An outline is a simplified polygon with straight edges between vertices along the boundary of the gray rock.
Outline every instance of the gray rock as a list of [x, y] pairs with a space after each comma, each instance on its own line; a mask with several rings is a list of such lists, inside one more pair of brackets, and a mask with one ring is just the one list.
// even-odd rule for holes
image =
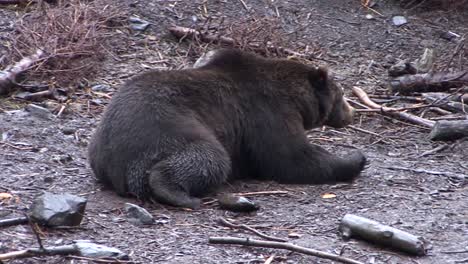
[[403, 16], [394, 16], [392, 19], [393, 24], [396, 26], [400, 26], [408, 23], [407, 19]]
[[414, 62], [414, 64], [419, 74], [420, 73], [426, 73], [430, 71], [433, 68], [435, 55], [434, 54], [434, 50], [430, 48], [426, 48], [424, 51], [423, 55], [419, 59]]
[[125, 207], [124, 207], [126, 214], [127, 217], [129, 221], [130, 222], [137, 225], [150, 225], [154, 223], [154, 219], [152, 215], [145, 209], [141, 207], [134, 204], [129, 203], [125, 203]]
[[150, 24], [149, 22], [144, 20], [137, 17], [129, 17], [130, 26], [133, 30], [140, 31], [145, 31], [148, 27]]
[[98, 84], [91, 87], [92, 92], [93, 91], [98, 92], [108, 92], [112, 90], [110, 86], [105, 84]]
[[389, 75], [390, 76], [395, 77], [400, 76], [406, 74], [413, 74], [417, 73], [417, 70], [413, 64], [405, 60], [402, 60], [391, 66], [388, 71]]
[[79, 226], [83, 218], [87, 200], [84, 198], [69, 194], [53, 194], [45, 191], [44, 194], [37, 198], [33, 203], [30, 210], [30, 217], [41, 224], [49, 226]]
[[250, 212], [255, 211], [259, 209], [259, 208], [260, 207], [250, 200], [244, 197], [240, 196], [235, 196], [231, 194], [223, 194], [219, 196], [218, 197], [218, 203], [221, 209], [230, 210], [230, 211], [239, 212]]
[[34, 116], [45, 119], [51, 119], [55, 117], [51, 112], [49, 109], [33, 104], [30, 104], [25, 107], [25, 110]]
[[75, 241], [75, 245], [80, 255], [84, 257], [101, 259], [99, 258], [113, 258], [121, 260], [129, 260], [129, 256], [125, 253], [116, 248], [106, 246], [97, 244], [84, 240]]

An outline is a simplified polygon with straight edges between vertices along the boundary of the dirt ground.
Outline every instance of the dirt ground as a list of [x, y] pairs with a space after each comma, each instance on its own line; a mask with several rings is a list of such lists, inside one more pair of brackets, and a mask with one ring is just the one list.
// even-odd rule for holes
[[[115, 47], [95, 79], [89, 84], [107, 84], [111, 87], [97, 96], [88, 89], [78, 90], [73, 101], [75, 107], [52, 119], [44, 119], [23, 111], [25, 103], [7, 96], [0, 99], [0, 192], [12, 193], [14, 200], [0, 200], [0, 218], [17, 216], [26, 211], [35, 196], [45, 190], [57, 193], [69, 192], [88, 198], [86, 214], [81, 227], [68, 229], [43, 229], [42, 238], [45, 245], [67, 244], [76, 239], [88, 239], [94, 242], [116, 247], [128, 253], [136, 263], [263, 263], [274, 254], [273, 263], [335, 263], [328, 260], [282, 250], [235, 246], [209, 245], [209, 236], [233, 236], [259, 238], [249, 232], [222, 227], [216, 220], [222, 216], [253, 227], [268, 234], [285, 238], [292, 243], [338, 254], [367, 263], [468, 263], [468, 185], [446, 176], [401, 170], [394, 167], [456, 173], [468, 175], [468, 139], [445, 143], [431, 142], [427, 137], [429, 130], [374, 113], [360, 113], [354, 126], [374, 133], [362, 132], [352, 128], [315, 130], [310, 132], [311, 141], [342, 155], [351, 148], [361, 149], [368, 157], [370, 164], [361, 177], [351, 184], [311, 186], [299, 185], [281, 185], [271, 182], [241, 181], [226, 187], [229, 192], [287, 191], [287, 194], [248, 196], [262, 207], [254, 214], [234, 213], [221, 210], [212, 202], [198, 210], [189, 211], [156, 204], [143, 205], [155, 216], [157, 225], [140, 227], [128, 223], [122, 211], [125, 202], [139, 203], [133, 199], [120, 197], [98, 184], [91, 173], [86, 157], [86, 145], [109, 98], [103, 93], [111, 94], [129, 76], [150, 68], [172, 69], [194, 62], [194, 57], [184, 58], [190, 45], [181, 43], [169, 35], [167, 28], [172, 25], [190, 26], [204, 19], [203, 14], [215, 17], [224, 17], [227, 22], [239, 21], [248, 15], [278, 17], [281, 25], [290, 37], [289, 48], [300, 48], [307, 45], [318, 50], [316, 63], [327, 64], [344, 87], [349, 98], [356, 100], [350, 92], [352, 86], [359, 86], [370, 94], [386, 94], [387, 67], [400, 58], [417, 59], [427, 47], [435, 49], [437, 69], [444, 68], [458, 44], [440, 37], [441, 32], [450, 30], [460, 35], [468, 34], [468, 11], [461, 8], [433, 9], [423, 5], [407, 9], [392, 1], [378, 1], [374, 8], [380, 15], [363, 7], [358, 0], [312, 0], [278, 1], [244, 0], [249, 12], [240, 1], [211, 0], [207, 1], [124, 1], [127, 14], [149, 21], [152, 25], [143, 33], [116, 31]], [[414, 257], [354, 239], [344, 242], [338, 231], [339, 222], [347, 212], [367, 217], [426, 238], [430, 246], [427, 257]], [[0, 253], [38, 245], [30, 227], [22, 225], [0, 229]], [[12, 29], [12, 23], [22, 12], [0, 6], [0, 38]], [[6, 263], [88, 263], [82, 260], [66, 257], [36, 257]], [[467, 51], [454, 59], [449, 70], [468, 69]], [[409, 23], [400, 27], [392, 26], [391, 17], [404, 14]], [[420, 155], [443, 144], [449, 145], [445, 150], [426, 156]], [[323, 199], [325, 193], [336, 194], [335, 198]], [[365, 19], [369, 13], [374, 19]]]

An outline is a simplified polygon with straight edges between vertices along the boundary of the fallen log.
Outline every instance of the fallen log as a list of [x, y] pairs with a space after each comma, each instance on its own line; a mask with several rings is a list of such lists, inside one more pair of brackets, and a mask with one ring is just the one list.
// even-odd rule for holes
[[468, 120], [451, 120], [449, 121], [443, 120], [436, 122], [432, 130], [429, 135], [429, 139], [436, 141], [440, 140], [442, 141], [459, 139], [463, 137], [468, 137]]
[[468, 84], [468, 71], [462, 71], [460, 72], [449, 73], [447, 72], [431, 73], [408, 75], [404, 75], [391, 80], [389, 84], [390, 90], [395, 93], [398, 92], [402, 94], [408, 94], [424, 92], [438, 92], [449, 91], [450, 88], [462, 87], [464, 85]]
[[381, 113], [389, 116], [396, 117], [409, 121], [413, 123], [427, 127], [432, 128], [435, 123], [434, 121], [429, 120], [410, 114], [411, 113], [396, 111], [399, 109], [389, 107], [385, 107], [373, 102], [363, 90], [357, 87], [352, 88], [354, 94], [358, 97], [360, 101], [370, 108], [375, 109], [379, 109]]
[[0, 72], [0, 95], [9, 93], [12, 87], [15, 85], [17, 76], [23, 72], [27, 70], [34, 64], [43, 58], [45, 54], [41, 49], [37, 49], [35, 53], [30, 56], [26, 57], [22, 59], [14, 65], [6, 68], [6, 69]]
[[426, 255], [426, 246], [423, 239], [406, 232], [380, 223], [366, 218], [350, 214], [346, 214], [343, 218], [340, 225], [340, 230], [344, 239], [349, 239], [352, 237], [357, 237], [378, 244], [393, 248], [415, 255], [421, 256]]
[[453, 112], [457, 112], [464, 113], [468, 111], [468, 100], [465, 101], [465, 96], [458, 94], [453, 95], [445, 93], [423, 93], [422, 96], [425, 101], [433, 105], [436, 105], [441, 108]]

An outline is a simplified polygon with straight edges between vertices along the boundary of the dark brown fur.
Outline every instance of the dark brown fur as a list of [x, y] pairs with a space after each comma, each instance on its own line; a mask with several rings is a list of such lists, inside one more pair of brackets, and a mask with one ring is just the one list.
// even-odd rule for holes
[[262, 179], [272, 179], [282, 183], [303, 183], [318, 184], [352, 180], [362, 171], [365, 161], [364, 156], [358, 151], [345, 158], [337, 157], [320, 147], [309, 143], [305, 135], [305, 130], [324, 125], [342, 127], [352, 122], [352, 108], [344, 101], [342, 92], [329, 77], [326, 69], [313, 67], [289, 60], [268, 59], [233, 50], [219, 50], [211, 53], [209, 57], [199, 68], [176, 71], [153, 71], [141, 74], [128, 81], [113, 97], [89, 146], [89, 156], [92, 169], [97, 177], [112, 186], [121, 195], [131, 194], [143, 198], [153, 197], [158, 201], [177, 206], [197, 207], [201, 196], [214, 189], [230, 178], [245, 176]]

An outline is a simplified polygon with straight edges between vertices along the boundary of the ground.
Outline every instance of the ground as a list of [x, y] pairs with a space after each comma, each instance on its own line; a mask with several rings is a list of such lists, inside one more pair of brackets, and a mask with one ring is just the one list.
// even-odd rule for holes
[[[247, 196], [261, 206], [261, 210], [250, 214], [225, 212], [209, 201], [199, 210], [189, 211], [156, 204], [143, 205], [158, 220], [154, 226], [139, 227], [127, 222], [122, 212], [124, 202], [140, 203], [132, 198], [123, 198], [104, 188], [93, 177], [86, 158], [86, 145], [108, 100], [107, 96], [96, 97], [89, 89], [77, 90], [73, 106], [56, 118], [46, 119], [22, 111], [24, 103], [6, 97], [0, 98], [0, 191], [12, 194], [14, 200], [0, 200], [0, 218], [20, 216], [30, 205], [34, 197], [44, 190], [59, 193], [67, 192], [86, 197], [88, 202], [84, 221], [79, 228], [41, 230], [44, 245], [66, 244], [76, 239], [87, 239], [123, 250], [137, 263], [264, 263], [267, 258], [274, 255], [273, 263], [334, 263], [328, 260], [282, 250], [208, 244], [208, 236], [256, 237], [250, 232], [222, 227], [216, 219], [223, 217], [248, 225], [268, 234], [285, 238], [292, 243], [338, 254], [367, 263], [460, 263], [468, 260], [468, 189], [467, 184], [445, 176], [401, 170], [396, 167], [468, 174], [467, 139], [444, 143], [432, 142], [427, 138], [429, 130], [375, 113], [359, 113], [354, 126], [364, 130], [323, 128], [309, 132], [311, 141], [342, 155], [352, 148], [361, 149], [371, 162], [360, 178], [351, 184], [310, 186], [302, 185], [281, 185], [271, 182], [237, 182], [225, 188], [228, 192], [288, 191], [284, 194]], [[227, 22], [239, 21], [249, 14], [276, 16], [291, 38], [289, 47], [296, 48], [306, 45], [318, 50], [316, 63], [327, 64], [344, 87], [349, 98], [355, 100], [350, 91], [352, 86], [359, 86], [370, 94], [386, 94], [387, 67], [399, 58], [417, 59], [427, 47], [436, 50], [438, 70], [443, 69], [458, 44], [440, 37], [440, 32], [451, 31], [461, 35], [468, 33], [468, 11], [461, 8], [436, 9], [423, 5], [405, 9], [396, 1], [378, 1], [374, 8], [380, 15], [362, 6], [359, 0], [235, 1], [154, 1], [123, 1], [126, 14], [137, 16], [152, 23], [146, 32], [138, 34], [121, 31], [116, 38], [116, 51], [103, 62], [102, 68], [90, 84], [107, 84], [111, 87], [102, 93], [110, 94], [129, 76], [149, 68], [178, 68], [194, 62], [192, 57], [183, 58], [189, 48], [186, 43], [180, 43], [168, 34], [167, 28], [172, 25], [190, 26], [205, 12], [211, 16], [224, 17]], [[423, 237], [429, 244], [428, 256], [416, 257], [354, 239], [344, 242], [338, 231], [339, 221], [348, 213], [364, 216]], [[37, 242], [29, 226], [0, 228], [0, 253], [36, 246]], [[38, 257], [12, 261], [7, 263], [84, 263], [80, 260], [67, 257]], [[0, 33], [9, 32], [12, 23], [21, 12], [0, 6]], [[466, 53], [456, 57], [449, 70], [468, 69], [468, 59]], [[391, 24], [392, 15], [404, 15], [410, 23], [399, 28]], [[430, 155], [420, 156], [424, 152], [435, 148], [446, 143], [448, 148]], [[322, 198], [327, 193], [335, 194], [334, 198]], [[372, 15], [375, 19], [365, 19], [366, 14]], [[244, 1], [250, 11], [243, 6]]]

